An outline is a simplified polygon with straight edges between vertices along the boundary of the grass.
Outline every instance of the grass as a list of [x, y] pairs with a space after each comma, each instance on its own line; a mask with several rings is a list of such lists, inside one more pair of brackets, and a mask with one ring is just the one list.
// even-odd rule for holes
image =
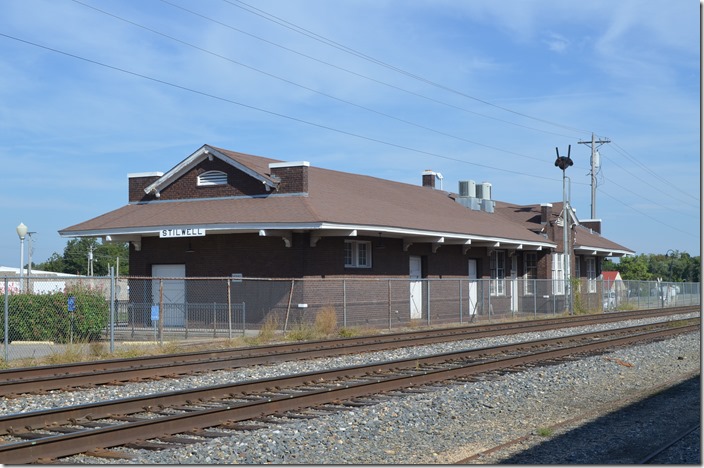
[[554, 429], [547, 427], [541, 427], [537, 429], [537, 435], [541, 437], [549, 437], [553, 435], [554, 433]]
[[334, 307], [330, 306], [325, 306], [317, 311], [313, 323], [303, 320], [293, 325], [290, 331], [286, 333], [285, 338], [294, 341], [306, 341], [323, 339], [338, 335], [337, 313]]

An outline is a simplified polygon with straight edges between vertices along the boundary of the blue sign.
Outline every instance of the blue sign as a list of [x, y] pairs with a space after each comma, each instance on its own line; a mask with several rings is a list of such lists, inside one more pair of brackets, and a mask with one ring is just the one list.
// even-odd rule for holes
[[75, 297], [73, 296], [69, 296], [68, 299], [68, 311], [71, 312], [75, 311]]
[[159, 305], [152, 305], [151, 310], [151, 320], [154, 321], [158, 321], [159, 319]]

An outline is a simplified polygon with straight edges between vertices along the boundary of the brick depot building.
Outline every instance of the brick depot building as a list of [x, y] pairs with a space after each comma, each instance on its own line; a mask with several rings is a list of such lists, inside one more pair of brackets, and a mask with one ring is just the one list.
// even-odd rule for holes
[[[116, 242], [130, 242], [130, 277], [217, 277], [325, 279], [338, 278], [489, 278], [498, 280], [491, 293], [500, 299], [506, 279], [562, 279], [562, 203], [519, 205], [491, 200], [491, 184], [461, 181], [458, 194], [435, 189], [436, 173], [425, 171], [419, 186], [314, 167], [305, 161], [285, 162], [204, 145], [167, 172], [129, 174], [129, 204], [58, 232], [65, 237], [97, 237]], [[571, 276], [588, 279], [599, 277], [603, 258], [634, 254], [629, 249], [600, 236], [600, 220], [577, 221], [571, 230]]]

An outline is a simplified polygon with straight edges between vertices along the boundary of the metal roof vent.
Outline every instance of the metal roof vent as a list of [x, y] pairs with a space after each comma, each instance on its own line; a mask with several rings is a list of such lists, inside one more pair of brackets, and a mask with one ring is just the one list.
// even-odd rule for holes
[[213, 170], [202, 173], [198, 176], [197, 183], [198, 186], [208, 186], [223, 185], [227, 184], [227, 173], [220, 171]]

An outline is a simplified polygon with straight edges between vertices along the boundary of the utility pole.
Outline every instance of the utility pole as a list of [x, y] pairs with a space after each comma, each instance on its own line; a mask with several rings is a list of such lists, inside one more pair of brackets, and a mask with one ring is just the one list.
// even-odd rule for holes
[[569, 240], [571, 237], [571, 224], [569, 214], [570, 209], [569, 204], [569, 199], [567, 198], [566, 181], [567, 179], [565, 170], [574, 164], [570, 156], [571, 145], [568, 145], [568, 156], [560, 156], [558, 147], [556, 149], [557, 158], [554, 165], [563, 171], [563, 208], [562, 212], [563, 224], [563, 264], [565, 309], [571, 316], [573, 312], [571, 296], [572, 292], [570, 281], [570, 251]]
[[93, 246], [91, 246], [93, 245], [89, 246], [88, 260], [88, 276], [93, 276]]
[[591, 141], [579, 141], [578, 144], [586, 144], [590, 145], [591, 151], [591, 169], [590, 173], [591, 175], [591, 219], [596, 219], [596, 176], [597, 170], [596, 166], [598, 165], [596, 160], [597, 152], [597, 144], [600, 146], [606, 143], [610, 143], [610, 140], [606, 139], [602, 140], [595, 140], [595, 136], [593, 132]]

